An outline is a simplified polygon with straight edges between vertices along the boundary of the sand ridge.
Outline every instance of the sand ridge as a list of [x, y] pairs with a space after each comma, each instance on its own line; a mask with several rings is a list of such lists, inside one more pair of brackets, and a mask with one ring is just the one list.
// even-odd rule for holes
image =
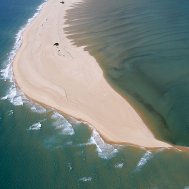
[[82, 48], [75, 47], [67, 37], [63, 29], [65, 20], [64, 17], [67, 9], [81, 0], [71, 0], [67, 1], [63, 4], [56, 0], [48, 0], [44, 5], [38, 16], [34, 20], [25, 30], [23, 34], [23, 41], [21, 47], [18, 51], [13, 64], [13, 70], [16, 82], [26, 95], [35, 100], [72, 116], [83, 120], [89, 123], [94, 127], [108, 140], [117, 143], [128, 143], [144, 147], [171, 147], [166, 143], [155, 139], [153, 135], [134, 109], [130, 105], [127, 101], [111, 88], [103, 76], [103, 72], [94, 58]]

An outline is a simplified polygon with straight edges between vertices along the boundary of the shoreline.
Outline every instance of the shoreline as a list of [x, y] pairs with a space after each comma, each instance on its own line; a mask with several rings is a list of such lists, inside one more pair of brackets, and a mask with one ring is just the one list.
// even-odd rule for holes
[[171, 147], [171, 145], [155, 139], [153, 135], [136, 112], [125, 99], [112, 89], [104, 78], [103, 73], [95, 59], [87, 52], [80, 48], [73, 46], [66, 36], [63, 30], [65, 12], [75, 3], [81, 1], [75, 0], [62, 4], [58, 1], [52, 0], [45, 2], [37, 17], [24, 29], [22, 45], [18, 50], [14, 59], [13, 66], [13, 72], [17, 84], [26, 95], [33, 100], [47, 106], [55, 108], [59, 111], [88, 123], [97, 130], [105, 141], [118, 144], [130, 144], [142, 147], [152, 148]]

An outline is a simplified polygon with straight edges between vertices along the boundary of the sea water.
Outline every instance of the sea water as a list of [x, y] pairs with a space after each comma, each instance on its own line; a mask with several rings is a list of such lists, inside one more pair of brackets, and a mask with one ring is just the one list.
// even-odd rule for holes
[[[43, 1], [37, 0], [2, 0], [0, 6], [0, 171], [0, 189], [19, 189], [23, 188], [32, 189], [40, 189], [44, 188], [49, 189], [83, 189], [88, 188], [93, 189], [114, 189], [121, 188], [136, 189], [140, 188], [161, 189], [173, 189], [188, 188], [189, 184], [189, 153], [173, 150], [169, 150], [161, 149], [153, 151], [125, 145], [112, 145], [105, 142], [95, 130], [91, 130], [86, 124], [48, 108], [43, 107], [27, 99], [22, 92], [16, 87], [12, 73], [11, 64], [17, 49], [21, 44], [22, 39], [21, 35], [25, 26], [31, 22], [34, 15], [38, 12]], [[132, 1], [109, 1], [105, 3], [104, 1], [91, 0], [76, 6], [73, 14], [68, 15], [71, 21], [76, 21], [75, 16], [79, 15], [80, 22], [72, 23], [74, 30], [68, 33], [78, 33], [81, 38], [81, 30], [84, 34], [84, 39], [80, 38], [82, 43], [88, 46], [88, 50], [99, 49], [98, 54], [95, 50], [94, 53], [98, 58], [100, 65], [105, 64], [108, 48], [110, 55], [110, 59], [114, 58], [115, 62], [110, 61], [111, 64], [116, 66], [120, 59], [133, 53], [131, 47], [133, 39], [130, 36], [130, 44], [125, 43], [122, 47], [113, 47], [118, 43], [122, 43], [117, 38], [121, 38], [126, 29], [131, 32], [133, 36], [140, 38], [132, 30], [138, 27], [138, 23], [131, 20], [127, 21], [130, 27], [123, 28], [119, 26], [119, 20], [125, 20], [130, 13], [130, 18], [144, 15], [146, 11], [139, 13], [138, 9], [145, 6], [153, 6], [152, 0], [149, 5], [143, 1], [138, 2]], [[165, 4], [165, 10], [172, 10], [174, 7], [179, 9], [179, 4], [174, 4], [176, 1], [169, 4], [158, 1], [156, 7]], [[99, 34], [103, 36], [104, 49], [99, 40], [94, 40], [93, 36], [98, 37]], [[108, 32], [116, 29], [118, 33], [114, 35], [114, 44]], [[135, 48], [142, 49], [139, 45], [142, 41], [138, 40]], [[89, 25], [96, 25], [89, 33]], [[110, 67], [103, 67], [104, 72], [109, 71]], [[124, 87], [131, 82], [123, 80]], [[160, 24], [154, 23], [157, 28], [162, 27]], [[118, 85], [121, 92], [126, 90]], [[102, 33], [94, 30], [96, 26]], [[187, 9], [186, 2], [182, 9]], [[131, 73], [135, 66], [130, 66]], [[110, 16], [116, 20], [107, 19]], [[153, 69], [147, 66], [144, 69]], [[167, 17], [171, 16], [167, 11]], [[125, 53], [127, 49], [131, 50], [127, 53]], [[186, 94], [180, 92], [180, 96]], [[99, 18], [93, 19], [95, 15]], [[122, 56], [119, 51], [123, 51]], [[111, 74], [107, 74], [108, 79]], [[179, 50], [183, 53], [183, 49]]]
[[75, 45], [84, 46], [98, 61], [104, 72], [105, 76], [111, 85], [123, 95], [136, 109], [150, 128], [158, 138], [179, 145], [189, 145], [189, 121], [188, 117], [189, 107], [189, 56], [188, 52], [189, 46], [189, 1], [169, 0], [120, 0], [116, 1], [110, 0], [86, 0], [85, 3], [81, 3], [77, 5], [72, 9], [68, 11], [67, 18], [67, 22], [70, 26], [65, 29]]

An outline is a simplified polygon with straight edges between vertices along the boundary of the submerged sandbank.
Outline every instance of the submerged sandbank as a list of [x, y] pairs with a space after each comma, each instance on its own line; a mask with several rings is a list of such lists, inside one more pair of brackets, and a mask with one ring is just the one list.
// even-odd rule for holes
[[35, 19], [25, 30], [23, 34], [23, 42], [21, 47], [18, 51], [13, 64], [14, 75], [17, 83], [26, 95], [33, 99], [46, 105], [54, 108], [72, 116], [83, 120], [87, 122], [97, 129], [107, 140], [117, 143], [128, 143], [146, 147], [171, 147], [166, 143], [155, 139], [153, 135], [140, 117], [127, 101], [111, 88], [104, 78], [103, 73], [95, 59], [87, 52], [80, 48], [73, 46], [66, 36], [63, 29], [65, 20], [65, 12], [75, 3], [79, 2], [79, 0], [66, 1], [63, 5], [62, 1], [48, 0], [45, 4], [39, 15]]

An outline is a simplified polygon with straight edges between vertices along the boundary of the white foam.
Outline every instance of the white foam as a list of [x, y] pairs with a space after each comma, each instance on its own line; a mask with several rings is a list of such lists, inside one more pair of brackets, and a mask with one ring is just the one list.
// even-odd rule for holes
[[20, 96], [18, 96], [14, 98], [13, 104], [16, 106], [24, 105], [23, 104], [22, 97]]
[[14, 113], [13, 109], [12, 111], [11, 109], [8, 113], [9, 116], [13, 115]]
[[7, 96], [3, 96], [5, 97], [1, 97], [1, 100], [7, 100]]
[[23, 105], [23, 95], [18, 96], [18, 91], [16, 88], [16, 86], [13, 77], [12, 64], [15, 57], [17, 51], [20, 47], [22, 43], [22, 35], [25, 29], [35, 18], [39, 13], [39, 12], [45, 4], [46, 0], [35, 10], [37, 11], [33, 16], [32, 18], [28, 19], [27, 23], [22, 27], [21, 28], [18, 32], [15, 37], [15, 42], [13, 47], [11, 51], [8, 55], [8, 59], [4, 62], [5, 66], [5, 68], [1, 70], [0, 69], [0, 73], [1, 79], [5, 79], [3, 80], [8, 81], [11, 83], [11, 86], [7, 95], [1, 98], [1, 100], [6, 100], [6, 99], [10, 100], [10, 102], [16, 106], [21, 105]]
[[92, 177], [83, 177], [79, 179], [80, 181], [84, 182], [88, 182], [92, 181]]
[[141, 158], [136, 167], [136, 169], [141, 169], [152, 157], [152, 152], [148, 151], [141, 157]]
[[81, 143], [76, 145], [76, 147], [81, 147], [90, 145], [94, 145], [94, 143], [88, 142], [86, 143]]
[[114, 167], [117, 168], [121, 169], [122, 167], [123, 169], [124, 163], [116, 163]]
[[30, 109], [34, 112], [39, 113], [45, 113], [46, 111], [46, 109], [38, 105], [32, 105]]
[[[13, 105], [18, 106], [23, 105], [24, 100], [25, 101], [28, 103], [29, 102], [26, 98], [16, 87], [15, 81], [14, 81], [13, 77], [12, 64], [17, 52], [20, 47], [22, 43], [22, 36], [25, 29], [36, 17], [39, 13], [40, 11], [43, 7], [46, 1], [46, 0], [41, 4], [41, 5], [37, 7], [36, 12], [32, 17], [33, 18], [28, 19], [26, 24], [19, 30], [15, 37], [15, 42], [13, 47], [11, 51], [8, 55], [8, 59], [5, 62], [5, 68], [1, 70], [0, 71], [0, 75], [3, 80], [8, 81], [11, 83], [11, 87], [10, 87], [7, 95], [1, 98], [1, 100], [9, 100]], [[45, 112], [44, 107], [43, 109], [35, 106], [36, 107], [32, 107], [31, 110], [37, 112], [41, 113]]]
[[73, 117], [69, 116], [69, 122], [72, 124], [76, 125], [77, 124], [78, 125], [85, 122], [78, 120]]
[[55, 127], [55, 128], [60, 130], [63, 135], [74, 135], [75, 133], [73, 128], [71, 124], [65, 119], [63, 115], [59, 114], [58, 112], [54, 112], [52, 116], [50, 117], [54, 120], [53, 124]]
[[69, 172], [70, 171], [74, 168], [71, 166], [71, 163], [68, 163]]
[[102, 138], [100, 136], [96, 130], [93, 130], [91, 138], [89, 139], [89, 143], [87, 144], [95, 144], [96, 146], [97, 151], [100, 158], [107, 159], [109, 159], [115, 156], [118, 151], [118, 150], [113, 147], [112, 145], [108, 144], [106, 144]]
[[7, 80], [8, 78], [11, 82], [12, 80], [12, 68], [11, 64], [8, 64], [4, 69], [0, 70], [1, 79]]
[[54, 112], [51, 117], [53, 119], [59, 119], [64, 118], [63, 115], [59, 114], [58, 112]]
[[22, 43], [22, 35], [25, 29], [36, 17], [39, 13], [40, 11], [43, 7], [46, 1], [46, 0], [41, 4], [41, 5], [37, 7], [36, 11], [38, 11], [31, 17], [33, 18], [28, 19], [26, 24], [23, 26], [21, 28], [18, 32], [15, 37], [15, 42], [13, 47], [10, 53], [9, 52], [8, 60], [4, 63], [6, 64], [5, 68], [0, 71], [1, 75], [2, 76], [4, 80], [8, 80], [12, 82], [13, 82], [13, 76], [12, 67], [12, 63], [17, 51], [20, 47]]
[[40, 130], [42, 126], [40, 122], [36, 122], [38, 123], [35, 123], [31, 126], [30, 126], [28, 130]]
[[7, 95], [1, 98], [1, 100], [9, 100], [13, 105], [18, 106], [23, 105], [22, 94], [21, 95], [20, 91], [18, 91], [14, 85], [12, 85], [9, 90]]
[[189, 186], [185, 186], [184, 189], [189, 189]]
[[15, 37], [15, 42], [13, 47], [11, 51], [8, 56], [8, 60], [5, 62], [6, 66], [5, 68], [0, 71], [1, 75], [1, 77], [5, 80], [10, 80], [8, 81], [13, 82], [13, 78], [12, 65], [13, 60], [16, 54], [16, 51], [20, 48], [22, 40], [22, 34], [24, 30], [23, 26], [18, 32]]

